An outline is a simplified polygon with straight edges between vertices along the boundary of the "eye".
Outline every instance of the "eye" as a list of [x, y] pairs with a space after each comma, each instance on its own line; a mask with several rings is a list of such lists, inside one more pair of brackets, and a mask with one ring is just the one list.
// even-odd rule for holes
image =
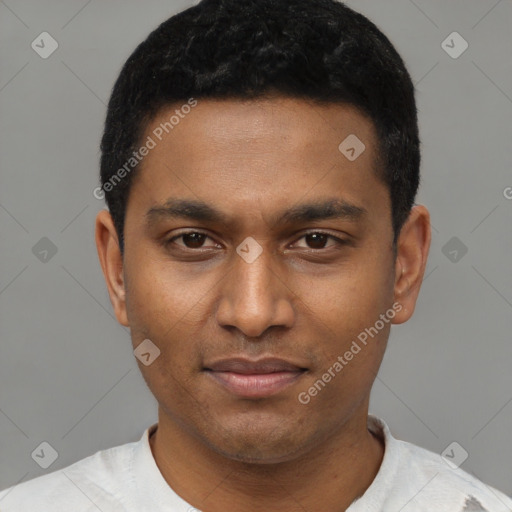
[[[192, 250], [197, 249], [217, 248], [219, 245], [205, 233], [197, 231], [188, 231], [176, 235], [164, 242], [165, 246], [167, 247], [173, 244], [179, 248]], [[301, 248], [316, 250], [328, 249], [329, 247], [346, 245], [348, 242], [329, 233], [318, 231], [314, 231], [303, 235], [299, 240], [304, 240], [306, 244], [298, 247]], [[208, 239], [214, 242], [210, 245], [204, 245]], [[329, 245], [327, 245], [329, 241], [333, 242]], [[179, 239], [182, 243], [178, 243]]]
[[[179, 247], [189, 249], [196, 249], [205, 248], [204, 244], [205, 240], [212, 239], [204, 233], [196, 231], [190, 231], [188, 232], [184, 232], [171, 238], [165, 242], [166, 247], [172, 244], [174, 244]], [[175, 242], [180, 239], [182, 239], [182, 244], [177, 243]], [[214, 245], [205, 247], [216, 247], [219, 245], [214, 243]]]
[[[344, 245], [347, 243], [346, 241], [328, 233], [316, 231], [304, 234], [299, 240], [304, 239], [308, 245], [306, 247], [302, 246], [302, 247], [316, 250], [320, 249], [326, 249], [326, 248], [338, 245]], [[333, 241], [332, 245], [326, 246], [326, 245], [329, 240]]]

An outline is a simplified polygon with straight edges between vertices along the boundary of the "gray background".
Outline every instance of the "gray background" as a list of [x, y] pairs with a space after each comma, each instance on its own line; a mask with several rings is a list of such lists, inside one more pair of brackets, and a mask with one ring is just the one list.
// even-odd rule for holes
[[[0, 0], [0, 122], [1, 140], [0, 163], [0, 311], [0, 489], [66, 466], [98, 450], [139, 439], [143, 430], [156, 420], [156, 403], [139, 373], [132, 351], [128, 331], [115, 322], [96, 254], [93, 232], [95, 214], [105, 206], [91, 194], [98, 182], [99, 143], [108, 95], [123, 62], [135, 47], [158, 23], [192, 3], [173, 1]], [[512, 340], [512, 231], [512, 178], [511, 171], [512, 69], [512, 2], [508, 0], [391, 0], [353, 1], [347, 3], [369, 17], [387, 34], [403, 56], [416, 83], [423, 151], [422, 186], [417, 200], [431, 210], [433, 239], [425, 280], [414, 317], [407, 324], [393, 327], [389, 347], [372, 395], [371, 412], [385, 418], [395, 436], [440, 453], [455, 440], [470, 454], [461, 467], [488, 483], [512, 495]], [[39, 468], [30, 454], [44, 440], [58, 450], [59, 458], [46, 470]], [[59, 47], [48, 59], [41, 59], [30, 44], [44, 30], [57, 39]], [[455, 60], [440, 45], [455, 30], [469, 43], [469, 48]], [[32, 248], [45, 236], [57, 247], [56, 255], [42, 253]], [[463, 245], [469, 250], [461, 257]]]

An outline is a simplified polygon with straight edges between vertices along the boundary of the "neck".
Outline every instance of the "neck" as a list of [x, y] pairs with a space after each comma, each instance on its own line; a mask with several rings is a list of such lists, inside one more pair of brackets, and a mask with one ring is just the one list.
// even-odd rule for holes
[[219, 454], [171, 420], [159, 410], [158, 428], [149, 441], [153, 455], [163, 477], [174, 491], [186, 501], [198, 509], [210, 512], [224, 511], [228, 509], [255, 512], [274, 510], [285, 512], [301, 510], [318, 510], [321, 504], [323, 512], [336, 512], [347, 509], [355, 499], [363, 495], [376, 476], [382, 462], [384, 451], [383, 443], [367, 430], [367, 409], [351, 419], [334, 435], [315, 446], [314, 450], [292, 460], [275, 464], [250, 464], [230, 459]]

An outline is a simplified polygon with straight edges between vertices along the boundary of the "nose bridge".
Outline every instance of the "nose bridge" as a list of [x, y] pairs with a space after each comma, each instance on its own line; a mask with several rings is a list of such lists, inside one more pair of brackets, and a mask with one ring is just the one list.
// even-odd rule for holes
[[278, 276], [272, 256], [268, 249], [263, 249], [255, 259], [246, 257], [252, 250], [254, 255], [255, 247], [246, 246], [242, 243], [233, 257], [232, 266], [226, 277], [221, 293], [221, 298], [217, 314], [218, 323], [223, 326], [232, 325], [243, 331], [247, 336], [257, 337], [271, 325], [291, 325], [293, 318], [293, 311], [285, 287]]
[[263, 251], [254, 261], [250, 262], [240, 258], [235, 262], [234, 275], [236, 285], [235, 288], [239, 296], [237, 302], [240, 303], [247, 302], [256, 306], [260, 307], [269, 301], [273, 295], [272, 284], [272, 278], [273, 274], [271, 268], [272, 262], [269, 254]]

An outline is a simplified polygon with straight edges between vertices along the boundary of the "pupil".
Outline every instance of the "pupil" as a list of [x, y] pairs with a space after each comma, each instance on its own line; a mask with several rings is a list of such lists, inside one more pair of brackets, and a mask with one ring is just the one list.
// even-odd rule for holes
[[183, 240], [186, 246], [190, 248], [196, 248], [201, 247], [204, 242], [204, 239], [206, 235], [199, 233], [191, 233], [183, 235]]
[[[318, 248], [322, 248], [325, 246], [327, 235], [326, 235], [319, 233], [313, 233], [315, 234], [311, 234], [305, 235], [310, 238], [309, 239], [308, 241], [308, 245], [313, 245], [312, 249], [313, 248], [317, 249]], [[309, 242], [313, 242], [312, 244]]]
[[[198, 248], [202, 246], [206, 235], [199, 233], [191, 233], [183, 235], [183, 239], [186, 246], [190, 248]], [[306, 236], [309, 246], [316, 249], [318, 248], [322, 248], [325, 246], [327, 235], [319, 233], [307, 234]]]

